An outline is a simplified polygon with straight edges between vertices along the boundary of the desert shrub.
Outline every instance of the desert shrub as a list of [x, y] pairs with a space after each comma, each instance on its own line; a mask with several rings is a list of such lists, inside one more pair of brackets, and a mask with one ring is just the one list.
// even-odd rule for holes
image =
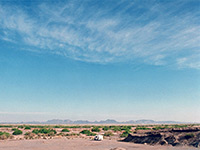
[[37, 134], [39, 133], [39, 130], [37, 129], [35, 129], [31, 132]]
[[81, 127], [83, 128], [91, 128], [93, 126], [86, 125], [84, 126]]
[[106, 132], [105, 131], [104, 136], [113, 136], [113, 133], [110, 131]]
[[68, 126], [68, 128], [81, 128], [81, 126]]
[[156, 130], [165, 129], [165, 127], [161, 126], [156, 126], [151, 129]]
[[21, 125], [17, 127], [23, 129], [24, 127], [25, 126]]
[[41, 130], [40, 128], [39, 133], [49, 134], [47, 133], [54, 132], [52, 133], [56, 134], [56, 131], [52, 129], [48, 129], [44, 128], [42, 129]]
[[55, 128], [64, 128], [64, 126], [60, 126], [56, 125], [56, 126], [53, 127]]
[[40, 128], [42, 129], [37, 130], [39, 129], [35, 129], [31, 132], [33, 133], [38, 134], [40, 133], [45, 134], [54, 134], [58, 133], [54, 130], [52, 129]]
[[69, 134], [64, 135], [66, 136], [77, 136], [81, 135], [76, 133], [73, 133]]
[[100, 132], [100, 129], [97, 127], [93, 127], [92, 130], [92, 132]]
[[129, 130], [133, 127], [131, 126], [123, 126], [122, 125], [121, 130]]
[[13, 128], [11, 129], [12, 131], [19, 130], [17, 128]]
[[54, 136], [56, 133], [52, 131], [46, 134], [49, 136]]
[[24, 130], [25, 129], [26, 130], [30, 130], [32, 128], [29, 126], [25, 126]]
[[135, 131], [136, 130], [151, 130], [151, 128], [143, 127], [136, 127]]
[[29, 125], [30, 128], [40, 128], [38, 129], [43, 128], [53, 128], [55, 126], [47, 125]]
[[86, 130], [82, 130], [84, 131], [79, 132], [88, 136], [93, 136], [97, 134], [90, 132], [92, 131]]
[[121, 131], [121, 127], [119, 126], [115, 126], [111, 129], [115, 132], [118, 131]]
[[0, 130], [0, 140], [4, 140], [9, 138], [10, 136], [10, 134], [6, 132], [1, 132]]
[[17, 129], [11, 134], [16, 135], [21, 135], [23, 132], [21, 130]]
[[125, 131], [119, 136], [122, 137], [127, 137], [130, 132], [131, 131]]
[[29, 127], [34, 128], [48, 128], [50, 126], [38, 125], [32, 125]]
[[0, 136], [3, 135], [10, 136], [10, 134], [6, 132], [1, 132], [0, 130]]
[[64, 130], [63, 128], [61, 132], [71, 132], [66, 128]]
[[104, 131], [108, 131], [110, 128], [107, 126], [105, 126], [102, 128]]
[[181, 125], [174, 125], [171, 127], [178, 128], [188, 127], [188, 125], [183, 125], [185, 124]]
[[0, 128], [12, 128], [14, 126], [10, 125], [0, 125]]

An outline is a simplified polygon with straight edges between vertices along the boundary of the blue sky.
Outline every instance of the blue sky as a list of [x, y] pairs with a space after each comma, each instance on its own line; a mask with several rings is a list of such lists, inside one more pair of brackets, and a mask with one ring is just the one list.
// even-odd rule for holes
[[61, 119], [78, 119], [99, 120], [106, 119], [127, 120], [146, 119], [200, 122], [200, 24], [200, 1], [196, 0], [175, 1], [171, 0], [165, 1], [147, 1], [143, 0], [125, 1], [121, 0], [81, 1], [14, 1], [2, 0], [0, 4], [0, 116], [0, 122], [7, 121], [19, 121], [44, 120], [56, 118]]

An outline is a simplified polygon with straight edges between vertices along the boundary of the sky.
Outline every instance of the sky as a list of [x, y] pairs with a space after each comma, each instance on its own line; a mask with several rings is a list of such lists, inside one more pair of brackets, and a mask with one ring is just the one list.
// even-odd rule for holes
[[159, 121], [164, 121], [168, 120], [188, 122], [200, 122], [200, 0], [194, 0], [115, 0], [91, 0], [53, 1], [47, 0], [43, 1], [37, 0], [0, 0], [0, 122], [33, 121], [45, 121], [50, 119], [95, 120], [113, 119], [121, 121], [144, 119], [151, 119]]

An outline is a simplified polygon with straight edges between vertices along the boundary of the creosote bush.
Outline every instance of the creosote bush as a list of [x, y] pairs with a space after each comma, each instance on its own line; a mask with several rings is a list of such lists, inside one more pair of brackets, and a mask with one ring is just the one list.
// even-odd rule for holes
[[92, 132], [100, 132], [100, 129], [97, 127], [93, 127], [92, 130]]
[[13, 132], [13, 135], [21, 135], [23, 132], [21, 130], [17, 129]]
[[119, 136], [122, 137], [127, 137], [130, 132], [131, 131], [125, 131]]
[[135, 131], [136, 130], [151, 130], [151, 128], [143, 127], [136, 127]]
[[25, 126], [21, 125], [17, 127], [23, 129], [24, 127]]
[[12, 128], [12, 131], [19, 130], [16, 128]]
[[95, 136], [97, 134], [90, 132], [92, 131], [86, 130], [84, 130], [79, 133], [84, 134], [88, 136]]
[[71, 132], [66, 128], [61, 131], [62, 132]]
[[110, 128], [107, 126], [105, 126], [102, 128], [104, 131], [108, 131]]
[[38, 134], [40, 133], [45, 134], [53, 135], [57, 133], [55, 130], [51, 129], [42, 128], [42, 129], [37, 130], [39, 129], [35, 129], [31, 132], [33, 133]]
[[14, 126], [12, 125], [0, 125], [0, 128], [12, 128]]
[[29, 126], [25, 126], [25, 130], [30, 130], [32, 128]]
[[111, 129], [115, 132], [118, 131], [121, 131], [122, 130], [120, 126], [115, 126]]
[[1, 132], [0, 130], [0, 140], [4, 140], [9, 138], [10, 136], [10, 134], [6, 132]]

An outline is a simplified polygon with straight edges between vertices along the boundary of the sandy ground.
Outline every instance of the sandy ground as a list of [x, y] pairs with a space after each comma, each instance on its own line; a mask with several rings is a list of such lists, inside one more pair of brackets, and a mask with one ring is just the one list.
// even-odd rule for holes
[[126, 150], [153, 150], [151, 149], [160, 150], [197, 150], [197, 148], [189, 147], [182, 147], [162, 146], [153, 146], [137, 144], [131, 143], [121, 142], [114, 140], [108, 140], [108, 139], [101, 141], [93, 141], [89, 139], [85, 139], [77, 138], [75, 139], [56, 139], [46, 140], [42, 139], [28, 140], [10, 140], [0, 141], [0, 150], [110, 150], [119, 147], [123, 148]]

